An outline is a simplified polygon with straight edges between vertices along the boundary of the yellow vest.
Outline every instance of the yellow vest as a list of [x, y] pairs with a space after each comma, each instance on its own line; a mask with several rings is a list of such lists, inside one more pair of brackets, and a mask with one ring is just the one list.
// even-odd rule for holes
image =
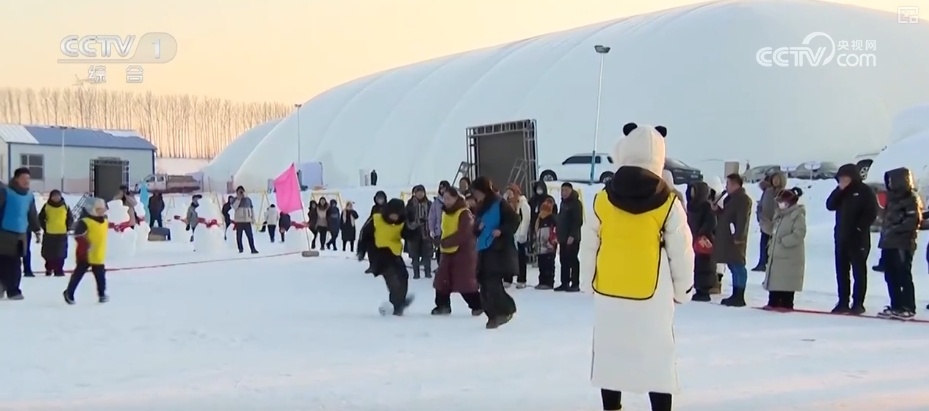
[[89, 242], [88, 261], [89, 265], [103, 265], [105, 261], [107, 245], [108, 231], [108, 222], [105, 218], [102, 223], [90, 218], [83, 218], [82, 220], [87, 227], [86, 238]]
[[606, 296], [634, 300], [648, 300], [654, 296], [659, 282], [664, 225], [676, 200], [676, 195], [672, 194], [662, 206], [641, 214], [633, 214], [617, 208], [611, 203], [605, 193], [600, 193], [594, 199], [594, 211], [601, 223], [599, 228], [600, 244], [597, 253], [595, 270], [592, 287], [596, 293]]
[[380, 212], [372, 215], [372, 220], [374, 227], [374, 234], [375, 246], [378, 248], [389, 248], [394, 255], [399, 256], [402, 254], [403, 245], [402, 244], [402, 232], [404, 228], [404, 224], [392, 224], [385, 220]]
[[[443, 212], [441, 222], [442, 238], [443, 240], [457, 233], [459, 226], [460, 217], [461, 213], [467, 211], [467, 207], [463, 207], [451, 214]], [[459, 248], [458, 246], [454, 246], [450, 247], [439, 247], [442, 254], [451, 254], [457, 252]]]
[[42, 208], [46, 218], [45, 231], [46, 234], [66, 234], [68, 230], [67, 223], [67, 219], [69, 211], [68, 208], [63, 205], [59, 206], [54, 206], [47, 204]]

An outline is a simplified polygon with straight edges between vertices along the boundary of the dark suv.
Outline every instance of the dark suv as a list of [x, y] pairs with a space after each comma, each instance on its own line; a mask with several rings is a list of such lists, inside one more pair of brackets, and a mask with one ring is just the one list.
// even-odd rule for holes
[[696, 182], [703, 181], [704, 176], [700, 170], [684, 163], [682, 161], [670, 158], [666, 158], [664, 168], [672, 173], [673, 179], [675, 185], [681, 185], [690, 184]]

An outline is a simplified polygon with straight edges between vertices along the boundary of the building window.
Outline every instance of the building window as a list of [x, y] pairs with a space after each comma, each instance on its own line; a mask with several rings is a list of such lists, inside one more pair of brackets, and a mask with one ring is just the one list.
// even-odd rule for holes
[[39, 154], [21, 154], [20, 167], [25, 167], [29, 169], [30, 175], [31, 178], [37, 180], [44, 180], [44, 156]]

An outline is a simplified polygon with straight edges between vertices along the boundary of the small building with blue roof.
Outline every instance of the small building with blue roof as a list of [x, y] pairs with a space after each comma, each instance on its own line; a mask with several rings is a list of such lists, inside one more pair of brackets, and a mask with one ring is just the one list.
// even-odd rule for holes
[[70, 193], [93, 192], [94, 164], [117, 165], [123, 169], [120, 183], [128, 185], [142, 180], [155, 172], [155, 156], [157, 148], [135, 131], [28, 125], [0, 124], [0, 181], [7, 181], [18, 167], [30, 168], [32, 190], [43, 192], [57, 189]]

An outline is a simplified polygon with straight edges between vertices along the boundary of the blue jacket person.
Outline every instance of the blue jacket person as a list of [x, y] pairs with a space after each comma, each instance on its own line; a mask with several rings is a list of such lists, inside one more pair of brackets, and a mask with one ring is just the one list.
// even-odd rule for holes
[[22, 272], [21, 261], [30, 245], [26, 234], [33, 232], [37, 240], [41, 237], [37, 211], [34, 199], [34, 194], [30, 189], [30, 174], [28, 168], [23, 167], [15, 170], [13, 179], [6, 185], [0, 184], [0, 296], [4, 291], [10, 300], [22, 300], [23, 296], [20, 287]]

